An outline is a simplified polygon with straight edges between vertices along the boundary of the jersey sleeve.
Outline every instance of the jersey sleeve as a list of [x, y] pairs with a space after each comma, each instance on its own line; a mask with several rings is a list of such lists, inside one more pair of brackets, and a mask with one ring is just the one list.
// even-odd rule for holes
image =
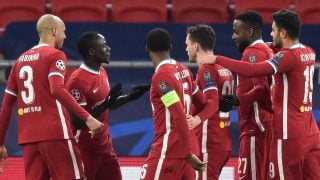
[[226, 68], [243, 76], [250, 77], [261, 76], [270, 75], [276, 72], [273, 66], [268, 62], [270, 61], [265, 61], [257, 63], [250, 63], [237, 60], [222, 56], [217, 56], [216, 61], [216, 63]]
[[283, 50], [275, 54], [270, 60], [266, 61], [271, 64], [275, 72], [277, 72], [281, 73], [286, 72], [293, 68], [296, 64], [297, 63], [295, 55], [290, 51], [288, 50]]
[[218, 101], [219, 97], [218, 92], [218, 86], [219, 76], [215, 70], [214, 71], [213, 66], [209, 65], [202, 65], [199, 69], [197, 76], [197, 83], [202, 90], [206, 101], [206, 105], [203, 107], [201, 111], [197, 113], [201, 120], [203, 121], [207, 119], [217, 112], [218, 110]]
[[73, 97], [66, 89], [64, 85], [64, 79], [59, 76], [54, 75], [50, 77], [49, 76], [49, 80], [50, 90], [51, 94], [63, 105], [75, 115], [80, 118], [80, 119], [85, 120], [89, 117], [89, 113], [79, 105], [75, 99]]
[[49, 67], [49, 71], [48, 78], [52, 76], [61, 76], [59, 77], [64, 78], [66, 75], [66, 58], [65, 54], [61, 51], [56, 51], [58, 52], [53, 53], [51, 57], [50, 56]]
[[160, 97], [161, 101], [165, 107], [169, 110], [171, 118], [174, 121], [177, 132], [188, 149], [188, 153], [191, 155], [192, 151], [192, 147], [190, 141], [189, 133], [189, 129], [187, 124], [186, 115], [184, 109], [183, 102], [181, 102], [181, 95], [177, 94], [182, 91], [181, 87], [179, 87], [179, 83], [171, 74], [167, 73], [160, 73], [155, 77], [153, 78], [152, 87], [155, 91], [158, 97]]
[[3, 145], [4, 145], [4, 143], [6, 132], [8, 128], [10, 120], [14, 106], [17, 100], [17, 97], [15, 96], [13, 96], [7, 93], [5, 93], [3, 100], [1, 109], [0, 114], [0, 146]]
[[12, 68], [10, 74], [8, 78], [7, 85], [5, 91], [5, 93], [7, 93], [17, 97], [18, 96], [17, 92], [18, 94], [17, 89], [17, 85], [16, 81], [17, 82], [15, 78], [16, 78], [15, 73], [16, 75], [16, 63]]

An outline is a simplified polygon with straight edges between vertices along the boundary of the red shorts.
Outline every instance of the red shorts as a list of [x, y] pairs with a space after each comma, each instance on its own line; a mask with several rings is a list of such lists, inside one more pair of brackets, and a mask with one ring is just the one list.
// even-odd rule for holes
[[242, 180], [262, 180], [267, 179], [266, 170], [267, 172], [267, 164], [266, 159], [268, 151], [265, 148], [265, 141], [264, 136], [262, 133], [260, 137], [259, 135], [253, 136], [242, 136], [240, 139], [240, 145], [238, 163], [238, 170], [239, 178]]
[[120, 167], [118, 160], [115, 154], [115, 153], [110, 154], [104, 153], [106, 154], [98, 154], [90, 152], [85, 151], [81, 151], [81, 156], [84, 164], [85, 174], [87, 178], [87, 180], [120, 180], [122, 179]]
[[313, 136], [301, 138], [283, 140], [281, 139], [276, 139], [272, 141], [270, 152], [269, 175], [270, 179], [303, 180], [303, 179], [314, 180], [320, 180], [320, 134], [318, 134]]
[[157, 179], [170, 180], [192, 180], [196, 179], [196, 172], [187, 161], [186, 159], [172, 159], [174, 158], [166, 159], [168, 158], [162, 159], [155, 158], [151, 159], [148, 159], [146, 163], [146, 164], [143, 165], [140, 179], [143, 180], [153, 180]]
[[202, 153], [201, 157], [202, 161], [207, 162], [207, 167], [204, 171], [200, 172], [199, 173], [199, 180], [218, 180], [221, 173], [222, 169], [227, 162], [230, 156], [230, 151], [226, 151], [222, 152], [216, 152], [206, 153]]
[[51, 180], [61, 180], [82, 179], [84, 178], [84, 174], [82, 162], [80, 157], [80, 153], [75, 141], [73, 140], [51, 140], [49, 141], [45, 141], [26, 144], [23, 145], [23, 153], [25, 172], [26, 180], [49, 180], [51, 176]]

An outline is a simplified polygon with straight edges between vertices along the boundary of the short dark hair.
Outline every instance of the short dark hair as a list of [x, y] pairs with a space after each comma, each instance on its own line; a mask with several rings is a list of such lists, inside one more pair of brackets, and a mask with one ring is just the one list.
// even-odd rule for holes
[[146, 46], [152, 51], [157, 52], [162, 51], [166, 51], [171, 49], [171, 37], [168, 31], [162, 28], [154, 28], [147, 34], [146, 39]]
[[246, 24], [250, 28], [257, 29], [261, 29], [263, 25], [263, 19], [261, 15], [256, 11], [252, 10], [248, 10], [248, 11], [243, 12], [235, 16], [234, 20], [239, 20]]
[[89, 31], [80, 35], [79, 39], [78, 37], [77, 46], [79, 51], [83, 58], [85, 58], [87, 57], [89, 53], [88, 52], [90, 48], [95, 48], [96, 43], [99, 38], [101, 38], [101, 36], [99, 36], [99, 33], [94, 31]]
[[301, 26], [301, 22], [300, 18], [295, 12], [288, 10], [280, 10], [272, 14], [272, 18], [276, 25], [278, 29], [283, 29], [287, 31], [289, 37], [293, 39], [295, 39], [299, 38], [300, 34]]
[[198, 24], [200, 25], [192, 26], [188, 27], [187, 32], [187, 36], [189, 33], [189, 37], [191, 41], [199, 43], [200, 45], [203, 50], [213, 50], [215, 45], [216, 37], [215, 31], [214, 31], [212, 27], [204, 24]]

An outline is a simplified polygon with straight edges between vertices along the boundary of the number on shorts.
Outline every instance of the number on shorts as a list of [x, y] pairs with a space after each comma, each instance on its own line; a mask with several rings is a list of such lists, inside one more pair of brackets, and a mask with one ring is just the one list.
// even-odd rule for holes
[[149, 165], [145, 164], [142, 166], [140, 177], [141, 180], [143, 180], [145, 178], [147, 170], [147, 166]]
[[238, 174], [246, 174], [247, 166], [247, 158], [238, 158]]
[[269, 165], [269, 176], [270, 178], [274, 178], [275, 176], [275, 170], [273, 162], [270, 162]]

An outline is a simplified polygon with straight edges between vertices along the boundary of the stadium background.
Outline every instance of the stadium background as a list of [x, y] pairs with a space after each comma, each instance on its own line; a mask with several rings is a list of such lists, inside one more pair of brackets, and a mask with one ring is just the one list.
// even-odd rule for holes
[[[81, 58], [76, 48], [76, 40], [83, 31], [98, 31], [105, 36], [111, 49], [111, 63], [106, 66], [109, 76], [111, 84], [121, 82], [126, 93], [133, 85], [144, 84], [148, 84], [154, 71], [145, 51], [145, 36], [148, 31], [155, 27], [161, 27], [167, 29], [172, 35], [173, 48], [172, 57], [182, 62], [187, 63], [187, 55], [185, 49], [185, 31], [190, 24], [166, 22], [156, 23], [91, 22], [66, 22], [67, 33], [66, 31], [67, 38], [64, 44], [63, 49], [66, 53], [70, 62], [70, 67], [75, 67], [81, 62]], [[113, 144], [116, 151], [120, 157], [120, 161], [124, 175], [124, 179], [138, 179], [139, 168], [148, 152], [153, 135], [151, 108], [148, 94], [136, 101], [132, 102], [121, 108], [110, 112], [110, 129], [113, 139]], [[1, 103], [6, 83], [5, 79], [9, 72], [9, 68], [17, 57], [24, 51], [37, 43], [38, 39], [35, 29], [35, 21], [31, 22], [14, 22], [6, 26], [5, 30], [0, 39], [0, 47], [3, 58], [0, 62], [0, 67], [4, 68], [2, 81], [0, 85], [0, 95]], [[21, 160], [22, 153], [21, 148], [17, 143], [16, 120], [16, 113], [13, 115], [6, 139], [6, 146], [9, 152], [10, 157], [9, 162], [4, 168], [4, 173], [0, 175], [0, 179], [21, 179], [23, 176], [23, 166]], [[232, 26], [231, 21], [222, 23], [210, 23], [217, 35], [215, 53], [224, 55], [235, 58], [240, 58], [241, 56], [231, 39], [232, 31]], [[223, 172], [222, 179], [233, 179], [237, 176], [236, 159], [239, 147], [239, 131], [236, 112], [232, 110], [231, 123], [232, 138], [233, 144], [232, 157]], [[316, 24], [304, 24], [302, 28], [301, 37], [301, 42], [315, 48], [319, 56], [320, 48], [320, 41], [315, 38], [320, 30], [320, 26]], [[320, 83], [319, 72], [320, 68], [318, 60], [314, 77], [313, 111], [319, 125], [320, 123]], [[264, 30], [263, 37], [265, 41], [271, 41], [270, 33], [271, 29], [270, 24], [266, 24], [263, 28]], [[196, 73], [196, 65], [190, 65], [191, 69]]]

